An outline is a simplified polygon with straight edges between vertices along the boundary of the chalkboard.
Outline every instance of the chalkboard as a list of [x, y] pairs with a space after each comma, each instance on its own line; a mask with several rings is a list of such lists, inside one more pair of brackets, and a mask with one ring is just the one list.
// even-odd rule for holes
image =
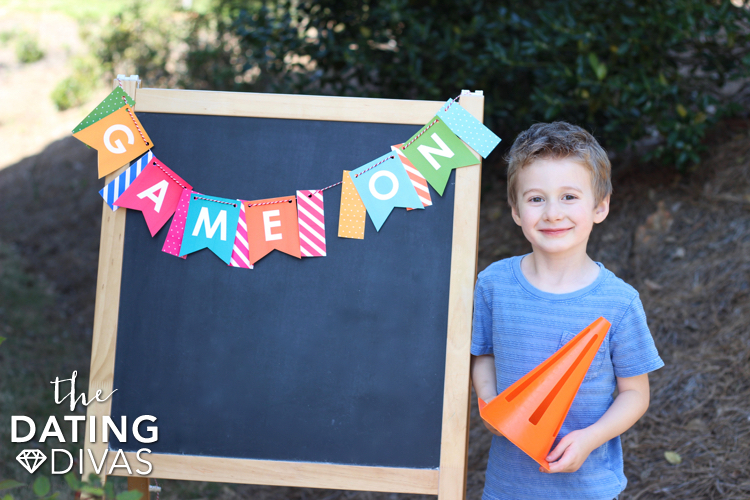
[[[433, 193], [434, 205], [424, 210], [395, 209], [378, 233], [368, 217], [364, 241], [337, 237], [340, 187], [324, 191], [327, 256], [297, 259], [276, 251], [261, 259], [252, 270], [229, 267], [207, 249], [180, 259], [161, 251], [168, 224], [152, 239], [140, 212], [126, 211], [121, 249], [121, 269], [111, 269], [118, 279], [116, 325], [111, 337], [116, 353], [109, 362], [115, 393], [108, 413], [117, 421], [124, 415], [131, 422], [141, 415], [156, 415], [160, 440], [149, 445], [154, 477], [434, 493], [449, 498], [441, 471], [449, 461], [466, 464], [466, 422], [457, 434], [444, 420], [454, 384], [464, 388], [463, 402], [458, 401], [459, 412], [467, 413], [470, 312], [464, 315], [458, 355], [449, 337], [449, 314], [463, 294], [455, 290], [457, 250], [475, 271], [476, 239], [456, 245], [454, 230], [462, 205], [456, 200], [458, 171], [453, 173], [443, 197]], [[318, 189], [341, 180], [343, 169], [352, 170], [391, 150], [388, 146], [406, 141], [430, 119], [441, 103], [418, 102], [390, 123], [377, 122], [383, 109], [411, 103], [380, 100], [173, 91], [137, 90], [135, 110], [155, 145], [153, 154], [203, 194], [248, 200], [294, 195], [297, 189]], [[279, 480], [269, 476], [268, 467], [288, 475], [285, 466], [310, 467], [310, 478]], [[190, 463], [213, 464], [213, 471], [200, 478], [184, 470]], [[458, 189], [471, 201], [469, 221], [478, 204], [478, 185]], [[132, 439], [109, 446], [133, 453], [144, 445]], [[445, 446], [463, 442], [463, 457], [447, 457]], [[365, 103], [373, 119], [350, 109], [351, 102]], [[241, 109], [251, 101], [265, 103], [267, 111]], [[463, 276], [469, 299], [474, 276]], [[290, 107], [272, 100], [281, 97], [295, 103]], [[226, 99], [240, 104], [227, 112]], [[308, 109], [321, 108], [319, 120]]]

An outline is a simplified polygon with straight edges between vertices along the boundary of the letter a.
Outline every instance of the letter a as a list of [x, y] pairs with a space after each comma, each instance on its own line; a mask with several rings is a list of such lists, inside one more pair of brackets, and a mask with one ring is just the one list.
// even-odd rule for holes
[[[139, 199], [147, 198], [154, 202], [155, 204], [154, 210], [159, 213], [166, 195], [168, 187], [168, 182], [165, 180], [161, 180], [161, 181], [147, 189], [137, 195]], [[157, 197], [154, 193], [159, 190], [159, 194]]]
[[195, 227], [192, 233], [192, 236], [198, 236], [202, 225], [204, 225], [206, 230], [206, 237], [212, 239], [219, 225], [221, 230], [220, 234], [220, 238], [222, 241], [226, 241], [227, 211], [223, 210], [220, 212], [217, 218], [212, 225], [210, 225], [209, 216], [209, 212], [207, 207], [202, 207]]
[[455, 154], [443, 141], [435, 132], [430, 136], [441, 149], [434, 148], [426, 145], [419, 145], [417, 149], [424, 157], [437, 171], [441, 166], [432, 155], [435, 155], [448, 158], [452, 158]]

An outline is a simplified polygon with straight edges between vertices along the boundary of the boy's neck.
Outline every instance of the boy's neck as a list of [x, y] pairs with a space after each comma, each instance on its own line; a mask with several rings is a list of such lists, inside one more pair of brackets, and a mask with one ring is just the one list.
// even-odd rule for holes
[[582, 289], [594, 282], [597, 278], [600, 270], [598, 265], [584, 252], [577, 255], [559, 256], [533, 252], [522, 259], [521, 264], [521, 270], [525, 278], [535, 287], [544, 292], [561, 294], [573, 292]]

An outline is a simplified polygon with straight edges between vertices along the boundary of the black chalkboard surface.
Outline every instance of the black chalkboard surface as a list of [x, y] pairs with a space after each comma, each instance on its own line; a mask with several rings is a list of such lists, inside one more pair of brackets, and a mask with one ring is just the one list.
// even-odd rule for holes
[[[454, 171], [442, 198], [433, 192], [433, 205], [423, 210], [395, 209], [378, 233], [367, 219], [364, 241], [337, 237], [341, 186], [324, 191], [327, 256], [298, 259], [274, 250], [251, 270], [229, 267], [207, 249], [180, 259], [161, 251], [170, 224], [166, 224], [152, 239], [140, 212], [104, 207], [89, 392], [118, 390], [110, 401], [86, 409], [89, 416], [127, 417], [128, 423], [145, 414], [157, 417], [159, 441], [145, 445], [132, 438], [120, 444], [116, 437], [90, 445], [99, 458], [107, 448], [124, 450], [129, 462], [137, 466], [136, 451], [147, 446], [153, 468], [149, 477], [434, 494], [443, 499], [464, 498], [468, 444], [469, 356], [473, 286], [475, 281], [481, 163]], [[352, 170], [390, 151], [390, 146], [407, 140], [435, 115], [441, 102], [139, 89], [128, 81], [138, 116], [154, 143], [153, 154], [203, 194], [251, 201], [293, 195], [299, 190], [320, 189], [341, 180], [344, 170]], [[462, 96], [461, 104], [481, 120], [483, 99], [480, 93]], [[123, 468], [111, 469], [114, 453], [107, 458], [104, 474], [128, 475]], [[86, 461], [84, 475], [93, 470]]]
[[[427, 210], [396, 209], [378, 233], [368, 218], [364, 241], [337, 237], [340, 186], [324, 192], [327, 256], [298, 259], [276, 251], [258, 262], [253, 270], [229, 267], [207, 249], [180, 259], [161, 251], [169, 227], [164, 227], [152, 240], [141, 213], [130, 210], [127, 217], [114, 386], [119, 389], [112, 406], [112, 416], [127, 415], [130, 422], [144, 413], [158, 417], [159, 441], [149, 446], [153, 452], [276, 460], [327, 462], [355, 465], [438, 468], [439, 460], [453, 209], [453, 186]], [[388, 146], [406, 141], [420, 126], [236, 117], [138, 113], [155, 144], [153, 154], [204, 194], [249, 200], [294, 195], [297, 189], [319, 189], [340, 180], [344, 168], [351, 170], [391, 150]], [[134, 452], [142, 445], [136, 441], [122, 448]]]

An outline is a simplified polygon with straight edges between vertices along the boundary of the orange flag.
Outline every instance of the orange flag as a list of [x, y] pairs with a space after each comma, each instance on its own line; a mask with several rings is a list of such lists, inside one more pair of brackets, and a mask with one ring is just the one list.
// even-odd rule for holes
[[251, 265], [275, 249], [301, 259], [296, 196], [285, 197], [244, 202], [247, 227], [249, 250], [249, 261]]
[[73, 135], [80, 140], [98, 151], [98, 173], [100, 178], [114, 171], [147, 152], [154, 145], [136, 116], [130, 104], [123, 107]]

